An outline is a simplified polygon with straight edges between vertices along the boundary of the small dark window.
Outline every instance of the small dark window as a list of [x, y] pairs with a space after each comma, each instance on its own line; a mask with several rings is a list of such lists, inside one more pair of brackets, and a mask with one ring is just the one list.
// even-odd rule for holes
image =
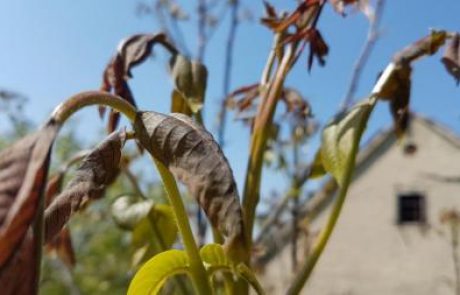
[[425, 207], [426, 207], [424, 194], [416, 193], [410, 193], [406, 194], [400, 194], [398, 197], [398, 224], [413, 223], [426, 223], [426, 214]]

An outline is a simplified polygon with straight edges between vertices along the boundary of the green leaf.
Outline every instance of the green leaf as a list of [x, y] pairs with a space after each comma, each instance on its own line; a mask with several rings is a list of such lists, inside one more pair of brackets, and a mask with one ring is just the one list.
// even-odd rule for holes
[[200, 255], [204, 263], [207, 270], [214, 271], [218, 269], [226, 268], [228, 269], [232, 267], [230, 260], [227, 256], [222, 246], [218, 244], [208, 244], [202, 247], [200, 251]]
[[375, 98], [373, 97], [358, 104], [344, 114], [339, 115], [334, 118], [332, 122], [327, 125], [323, 132], [321, 150], [321, 157], [324, 167], [336, 180], [339, 186], [343, 187], [349, 180], [347, 176], [347, 169], [350, 165], [354, 165], [355, 158], [358, 148], [361, 136], [364, 130], [371, 112], [375, 104]]
[[[157, 204], [151, 207], [149, 215], [139, 221], [139, 223], [134, 228], [132, 235], [132, 245], [137, 255], [133, 261], [133, 267], [140, 263], [151, 257], [151, 256], [164, 251], [170, 248], [176, 240], [178, 235], [178, 230], [172, 209], [169, 205]], [[138, 252], [140, 249], [144, 249], [142, 252]]]
[[200, 255], [203, 261], [208, 272], [212, 275], [215, 271], [219, 271], [219, 270], [231, 272], [239, 276], [245, 280], [252, 285], [252, 286], [258, 295], [265, 294], [262, 288], [254, 274], [246, 265], [242, 263], [235, 265], [228, 257], [225, 253], [224, 249], [221, 245], [217, 244], [209, 244], [200, 249]]
[[153, 200], [149, 200], [138, 202], [139, 198], [132, 196], [121, 196], [115, 200], [111, 208], [112, 216], [114, 220], [120, 227], [124, 229], [131, 230], [139, 223], [141, 219], [145, 218], [149, 213], [152, 208], [153, 204]]
[[196, 61], [191, 61], [187, 58], [181, 55], [175, 55], [170, 62], [171, 72], [175, 85], [176, 90], [181, 94], [194, 114], [198, 112], [203, 106], [204, 99], [207, 81], [207, 70], [204, 65]]
[[318, 150], [312, 163], [311, 166], [309, 174], [309, 178], [318, 178], [324, 176], [326, 173], [322, 160], [321, 154], [321, 150], [322, 149]]
[[189, 261], [185, 251], [176, 250], [174, 249], [158, 254], [145, 263], [139, 270], [131, 281], [127, 294], [130, 295], [144, 295], [158, 294], [167, 279], [173, 275], [187, 273], [189, 272]]

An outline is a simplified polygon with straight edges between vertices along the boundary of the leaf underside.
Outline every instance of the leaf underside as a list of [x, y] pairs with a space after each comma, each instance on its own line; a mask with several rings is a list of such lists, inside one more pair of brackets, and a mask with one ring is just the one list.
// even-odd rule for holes
[[232, 171], [222, 151], [211, 135], [199, 125], [183, 114], [177, 114], [165, 115], [153, 112], [139, 112], [134, 125], [138, 139], [141, 143], [152, 155], [164, 165], [181, 181], [185, 183], [191, 193], [196, 199], [207, 215], [212, 225], [220, 230], [224, 236], [231, 240], [241, 235], [243, 230], [242, 215], [238, 194]]

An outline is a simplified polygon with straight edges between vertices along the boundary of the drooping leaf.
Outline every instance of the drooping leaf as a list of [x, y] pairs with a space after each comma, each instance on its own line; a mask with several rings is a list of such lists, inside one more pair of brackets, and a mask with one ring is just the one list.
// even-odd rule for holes
[[148, 261], [141, 267], [132, 280], [129, 286], [127, 293], [129, 295], [144, 295], [158, 294], [166, 281], [170, 277], [179, 274], [183, 274], [189, 272], [189, 261], [185, 252], [183, 251], [173, 249], [159, 254], [155, 256]]
[[171, 96], [172, 101], [171, 102], [171, 113], [182, 113], [188, 116], [191, 116], [193, 112], [192, 111], [183, 97], [178, 91], [174, 89]]
[[178, 235], [178, 229], [175, 220], [174, 214], [171, 207], [169, 205], [157, 204], [152, 207], [148, 215], [143, 219], [134, 227], [132, 235], [132, 245], [136, 252], [140, 249], [145, 248], [144, 254], [138, 256], [137, 261], [133, 261], [133, 266], [135, 266], [156, 254], [157, 254], [171, 248], [171, 247], [177, 239]]
[[329, 52], [329, 48], [327, 44], [324, 40], [321, 34], [318, 30], [315, 29], [311, 31], [311, 35], [309, 37], [309, 42], [310, 50], [308, 60], [308, 70], [310, 71], [312, 67], [314, 58], [316, 58], [321, 67], [325, 65], [325, 57]]
[[371, 112], [375, 104], [374, 98], [371, 98], [357, 105], [345, 113], [337, 116], [326, 127], [323, 132], [321, 147], [321, 160], [326, 171], [330, 172], [342, 188], [350, 179], [346, 179], [348, 165], [354, 165], [355, 157], [358, 149], [361, 136], [365, 128]]
[[381, 99], [389, 101], [390, 110], [394, 120], [395, 130], [397, 136], [402, 136], [407, 129], [409, 124], [410, 114], [409, 106], [411, 86], [411, 76], [412, 70], [411, 63], [420, 58], [426, 55], [433, 55], [444, 43], [448, 34], [444, 31], [432, 31], [429, 35], [403, 49], [393, 57], [393, 61], [389, 64], [380, 77], [374, 88], [373, 93]]
[[232, 171], [222, 151], [211, 135], [202, 127], [183, 114], [166, 115], [153, 112], [140, 112], [135, 120], [134, 127], [138, 139], [144, 147], [150, 152], [152, 156], [164, 165], [181, 181], [186, 184], [190, 192], [196, 199], [207, 215], [211, 223], [230, 241], [240, 236], [243, 232], [242, 215], [236, 184], [234, 180]]
[[[71, 268], [75, 266], [76, 260], [71, 238], [70, 231], [68, 227], [64, 227], [58, 235], [53, 239], [46, 244], [46, 251], [49, 253], [55, 253], [67, 267]], [[61, 191], [64, 177], [66, 170], [64, 169], [59, 171], [48, 179], [45, 195], [45, 209]]]
[[169, 205], [161, 204], [156, 204], [151, 200], [146, 200], [140, 201], [136, 198], [132, 196], [121, 196], [112, 204], [112, 215], [115, 221], [121, 228], [132, 231], [132, 245], [135, 252], [132, 265], [135, 267], [155, 255], [166, 250], [170, 249], [173, 244], [177, 239], [178, 235], [178, 229], [175, 220], [174, 213]]
[[46, 246], [47, 251], [50, 253], [55, 253], [64, 264], [69, 268], [73, 268], [76, 263], [76, 259], [75, 252], [73, 247], [69, 227], [64, 227], [55, 238], [50, 241]]
[[152, 207], [148, 215], [146, 220], [141, 220], [139, 224], [138, 223], [134, 229], [133, 236], [133, 244], [141, 242], [147, 237], [143, 235], [144, 229], [146, 224], [150, 228], [149, 232], [153, 232], [158, 231], [157, 235], [161, 236], [161, 243], [162, 248], [168, 248], [173, 245], [177, 238], [178, 234], [178, 230], [177, 226], [175, 222], [174, 214], [172, 209], [169, 205], [161, 204], [157, 204]]
[[449, 74], [454, 77], [454, 78], [459, 86], [460, 82], [460, 34], [456, 33], [449, 42], [444, 53], [442, 60], [441, 60], [446, 68]]
[[177, 92], [181, 94], [192, 111], [194, 113], [198, 112], [203, 106], [207, 81], [207, 70], [205, 66], [197, 61], [191, 61], [183, 55], [176, 55], [172, 57], [170, 62], [171, 74], [174, 81]]
[[309, 170], [308, 177], [311, 178], [318, 178], [324, 176], [326, 173], [321, 157], [321, 150], [317, 150], [319, 151], [315, 154], [315, 157], [310, 167], [310, 172]]
[[389, 100], [390, 110], [393, 117], [395, 131], [397, 136], [402, 136], [408, 127], [410, 114], [409, 107], [411, 88], [411, 76], [412, 70], [410, 65], [405, 63], [401, 63], [389, 66], [386, 71], [391, 71], [381, 75], [388, 74], [389, 75], [378, 94], [379, 98], [385, 100]]
[[38, 294], [38, 279], [35, 266], [37, 262], [36, 241], [33, 236], [32, 230], [29, 228], [25, 236], [19, 244], [16, 250], [12, 255], [0, 269], [0, 278], [1, 294], [7, 295], [28, 294]]
[[[103, 74], [101, 89], [102, 91], [113, 92], [123, 98], [135, 107], [136, 103], [128, 84], [128, 79], [132, 77], [131, 69], [137, 65], [145, 61], [151, 53], [154, 45], [160, 43], [169, 51], [173, 54], [177, 54], [177, 49], [168, 41], [165, 34], [160, 33], [158, 34], [136, 34], [120, 42], [116, 54], [112, 57]], [[113, 132], [116, 128], [118, 124], [120, 116], [118, 112], [111, 110], [107, 129], [109, 133]], [[105, 114], [105, 107], [100, 107], [99, 110], [101, 117]]]
[[0, 152], [0, 269], [17, 249], [32, 222], [36, 215], [39, 202], [43, 195], [48, 171], [50, 151], [60, 126], [50, 120], [46, 125], [37, 132], [25, 137], [6, 149]]
[[424, 56], [428, 55], [432, 55], [436, 53], [444, 44], [447, 38], [447, 32], [442, 30], [440, 31], [433, 31], [427, 36], [419, 40], [408, 46], [399, 52], [394, 56], [393, 61], [398, 64], [405, 63], [410, 63]]
[[119, 172], [119, 164], [121, 156], [121, 150], [126, 139], [125, 131], [119, 131], [111, 134], [85, 157], [81, 165], [77, 170], [75, 176], [69, 183], [65, 189], [52, 202], [45, 211], [45, 241], [51, 241], [60, 231], [74, 213], [80, 210], [90, 201], [102, 197], [106, 187], [115, 180]]
[[253, 272], [243, 263], [235, 264], [229, 258], [226, 254], [223, 247], [218, 244], [209, 244], [200, 249], [200, 255], [208, 272], [212, 274], [213, 273], [220, 270], [231, 272], [239, 276], [247, 281], [253, 287], [257, 294], [261, 295], [265, 294], [261, 286]]

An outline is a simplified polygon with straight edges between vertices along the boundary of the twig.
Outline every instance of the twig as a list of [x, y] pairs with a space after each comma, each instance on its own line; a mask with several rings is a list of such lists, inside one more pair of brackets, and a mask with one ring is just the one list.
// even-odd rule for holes
[[203, 61], [205, 53], [206, 47], [206, 25], [207, 9], [206, 0], [199, 0], [198, 5], [198, 40], [197, 45], [198, 43], [197, 54], [197, 60], [201, 62]]
[[231, 19], [230, 28], [226, 43], [225, 60], [224, 70], [223, 87], [223, 96], [218, 117], [218, 141], [221, 146], [225, 145], [224, 144], [224, 139], [226, 122], [227, 112], [226, 103], [226, 99], [230, 91], [231, 77], [232, 66], [233, 56], [234, 43], [238, 25], [239, 24], [238, 17], [239, 0], [236, 0], [231, 3], [232, 6], [231, 11]]
[[370, 24], [368, 32], [366, 41], [362, 50], [359, 56], [354, 65], [350, 81], [345, 95], [342, 102], [341, 107], [341, 111], [348, 109], [353, 103], [355, 95], [363, 69], [365, 66], [373, 50], [379, 35], [381, 17], [383, 13], [384, 6], [385, 0], [377, 0], [374, 13], [374, 17], [370, 19]]

